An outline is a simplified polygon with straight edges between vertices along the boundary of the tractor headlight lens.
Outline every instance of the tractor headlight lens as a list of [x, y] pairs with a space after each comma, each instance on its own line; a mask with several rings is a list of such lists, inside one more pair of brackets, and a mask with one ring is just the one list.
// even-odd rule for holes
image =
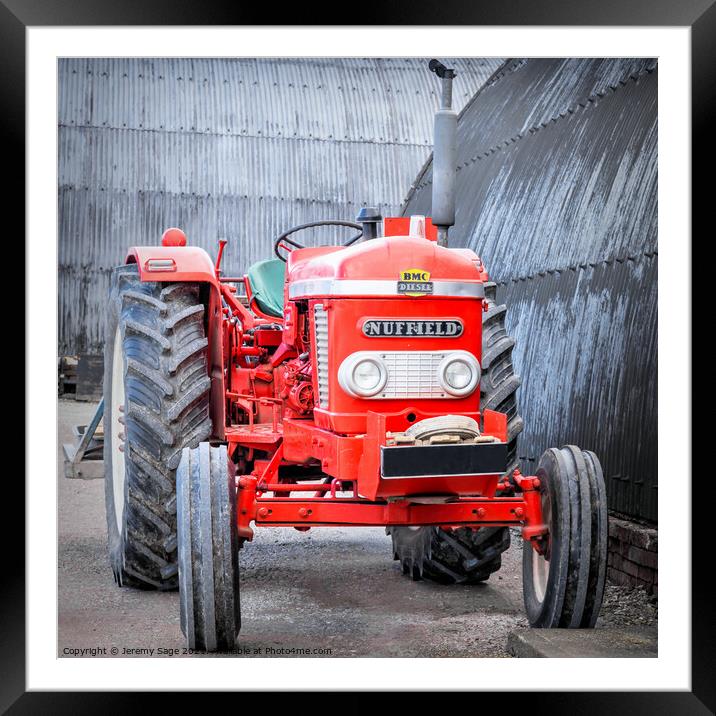
[[381, 377], [381, 373], [380, 368], [376, 362], [372, 360], [363, 360], [356, 364], [352, 372], [353, 381], [356, 387], [363, 393], [372, 393], [380, 383]]
[[458, 354], [451, 354], [445, 357], [439, 366], [438, 375], [441, 385], [446, 392], [454, 396], [464, 396], [473, 392], [479, 383], [480, 375], [480, 368], [476, 359], [466, 351]]
[[340, 385], [347, 392], [355, 397], [372, 397], [381, 391], [385, 385], [387, 378], [387, 370], [382, 360], [376, 356], [367, 356], [359, 353], [348, 357], [341, 365], [338, 375]]
[[445, 372], [445, 380], [451, 387], [457, 390], [462, 390], [469, 384], [472, 378], [472, 369], [467, 363], [461, 360], [456, 360], [447, 365]]

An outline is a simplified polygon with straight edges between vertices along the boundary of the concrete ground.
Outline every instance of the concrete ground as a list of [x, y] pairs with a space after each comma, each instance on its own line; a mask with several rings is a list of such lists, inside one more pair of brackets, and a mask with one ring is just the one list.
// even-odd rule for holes
[[[257, 530], [255, 539], [240, 551], [242, 627], [238, 648], [246, 656], [283, 656], [304, 655], [350, 657], [509, 657], [508, 638], [511, 632], [529, 629], [523, 611], [521, 588], [521, 547], [518, 536], [503, 558], [503, 568], [485, 584], [471, 587], [437, 585], [430, 582], [414, 582], [403, 576], [392, 556], [390, 541], [382, 528], [315, 528], [306, 534], [283, 528]], [[72, 441], [72, 424], [87, 424], [97, 405], [60, 399], [58, 429], [59, 591], [58, 656], [182, 656], [183, 640], [179, 624], [178, 594], [140, 591], [116, 587], [107, 559], [103, 480], [73, 480], [63, 477], [61, 443]], [[656, 609], [642, 593], [627, 594], [609, 586], [598, 628], [656, 624]]]
[[579, 629], [538, 629], [516, 630], [511, 633], [508, 639], [508, 649], [512, 655], [525, 658], [601, 658], [605, 657], [620, 658], [654, 658], [658, 657], [657, 638], [657, 626], [637, 627], [603, 628], [592, 630], [587, 640]]

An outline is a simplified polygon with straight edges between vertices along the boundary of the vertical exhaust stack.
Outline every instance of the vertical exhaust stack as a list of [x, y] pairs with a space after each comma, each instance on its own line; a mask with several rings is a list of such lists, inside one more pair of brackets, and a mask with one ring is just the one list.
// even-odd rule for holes
[[452, 108], [452, 81], [456, 74], [455, 70], [446, 67], [435, 58], [429, 61], [429, 69], [441, 79], [442, 89], [440, 108], [436, 111], [434, 125], [433, 177], [432, 198], [432, 222], [437, 227], [438, 245], [448, 246], [448, 230], [455, 222], [455, 195], [457, 150], [456, 145], [457, 114]]

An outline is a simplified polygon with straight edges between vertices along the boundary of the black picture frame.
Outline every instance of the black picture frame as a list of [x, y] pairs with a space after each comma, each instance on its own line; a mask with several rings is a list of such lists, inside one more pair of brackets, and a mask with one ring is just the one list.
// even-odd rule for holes
[[[481, 4], [450, 0], [435, 3], [418, 0], [405, 5], [362, 3], [350, 19], [357, 24], [403, 25], [475, 25], [682, 26], [691, 27], [692, 146], [699, 149], [692, 156], [692, 225], [706, 227], [706, 194], [711, 188], [709, 165], [713, 155], [716, 82], [716, 5], [713, 0], [695, 0], [606, 3], [593, 0], [516, 0], [504, 3]], [[13, 180], [5, 184], [4, 205], [19, 214], [16, 232], [5, 240], [11, 242], [24, 233], [24, 215], [19, 208], [24, 205], [25, 169], [25, 33], [27, 26], [160, 25], [269, 25], [256, 4], [220, 2], [168, 3], [161, 0], [118, 0], [100, 3], [95, 0], [0, 0], [0, 89], [5, 171]], [[558, 713], [702, 714], [715, 712], [714, 672], [713, 607], [710, 591], [711, 556], [707, 514], [709, 499], [697, 499], [692, 501], [692, 686], [690, 692], [512, 693], [509, 698], [509, 710], [535, 709]], [[0, 619], [0, 711], [14, 714], [35, 713], [110, 713], [137, 708], [137, 700], [132, 694], [25, 692], [25, 565], [23, 552], [3, 553]], [[281, 24], [340, 24], [341, 13], [298, 4], [281, 10]], [[14, 471], [5, 470], [5, 515], [25, 501], [24, 487]], [[681, 475], [669, 477], [682, 489], [689, 474], [690, 458]], [[159, 705], [162, 694], [143, 695], [142, 706]], [[351, 700], [353, 710], [362, 709], [365, 696]], [[183, 695], [183, 707], [190, 707], [191, 695]], [[20, 535], [22, 527], [15, 523], [13, 530]], [[696, 274], [692, 274], [692, 286], [698, 285]], [[518, 675], [519, 666], [506, 670]], [[691, 416], [672, 416], [683, 421]], [[509, 679], [500, 688], [519, 679]], [[271, 708], [278, 706], [272, 697]], [[681, 293], [678, 300], [689, 299]]]

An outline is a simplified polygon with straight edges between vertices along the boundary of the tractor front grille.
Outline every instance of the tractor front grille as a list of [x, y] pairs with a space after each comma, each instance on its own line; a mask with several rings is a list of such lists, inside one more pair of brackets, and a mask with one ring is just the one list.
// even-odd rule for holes
[[314, 321], [317, 367], [317, 377], [319, 393], [318, 398], [318, 404], [322, 407], [327, 408], [329, 404], [329, 373], [328, 350], [328, 315], [321, 303], [314, 306]]
[[449, 352], [424, 352], [407, 351], [403, 352], [379, 352], [386, 366], [388, 375], [385, 387], [375, 398], [442, 398], [449, 397], [441, 387], [438, 375], [438, 367], [443, 359]]

